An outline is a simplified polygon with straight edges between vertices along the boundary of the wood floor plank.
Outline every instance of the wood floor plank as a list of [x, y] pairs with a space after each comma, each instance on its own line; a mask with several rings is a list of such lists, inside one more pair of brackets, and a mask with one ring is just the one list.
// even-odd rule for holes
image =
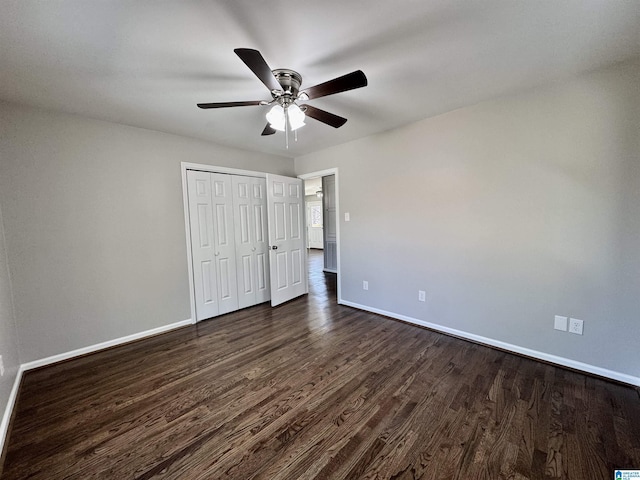
[[337, 304], [335, 275], [321, 272], [322, 252], [310, 255], [310, 294], [274, 308], [260, 305], [157, 336], [24, 374], [0, 479], [231, 479], [235, 480], [420, 479], [609, 479], [614, 468], [640, 468], [640, 397], [635, 389], [528, 359]]

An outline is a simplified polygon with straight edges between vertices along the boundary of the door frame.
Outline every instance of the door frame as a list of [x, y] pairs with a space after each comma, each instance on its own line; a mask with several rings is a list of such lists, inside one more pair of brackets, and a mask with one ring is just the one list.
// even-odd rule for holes
[[195, 290], [193, 275], [193, 256], [191, 244], [191, 228], [189, 218], [189, 205], [187, 179], [187, 170], [195, 170], [213, 173], [217, 173], [262, 178], [266, 178], [267, 173], [210, 165], [187, 162], [181, 162], [182, 191], [183, 195], [183, 210], [185, 225], [187, 256], [190, 307], [191, 317], [191, 324], [197, 324], [196, 315]]
[[298, 178], [305, 180], [320, 177], [335, 175], [335, 192], [336, 214], [336, 244], [337, 266], [337, 303], [343, 305], [341, 285], [341, 275], [342, 271], [341, 264], [341, 235], [340, 231], [341, 219], [339, 195], [339, 169], [337, 167], [298, 175]]

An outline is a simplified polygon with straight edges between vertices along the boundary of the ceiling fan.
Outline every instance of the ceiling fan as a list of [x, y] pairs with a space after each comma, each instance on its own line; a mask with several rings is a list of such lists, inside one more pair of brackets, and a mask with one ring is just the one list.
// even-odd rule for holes
[[262, 132], [262, 136], [275, 134], [277, 130], [285, 132], [288, 146], [288, 131], [295, 131], [304, 124], [305, 115], [335, 128], [339, 128], [346, 123], [347, 119], [310, 105], [297, 103], [367, 86], [367, 79], [364, 73], [358, 70], [301, 91], [302, 78], [299, 73], [289, 69], [271, 69], [266, 62], [260, 52], [254, 49], [239, 48], [234, 51], [270, 91], [272, 97], [271, 101], [249, 101], [206, 103], [198, 103], [198, 107], [203, 109], [261, 105], [265, 106], [274, 105], [266, 115], [268, 123]]

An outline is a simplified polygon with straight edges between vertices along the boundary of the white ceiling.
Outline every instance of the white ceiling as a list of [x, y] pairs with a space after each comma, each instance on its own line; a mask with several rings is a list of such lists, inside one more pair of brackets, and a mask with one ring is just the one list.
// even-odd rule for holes
[[[180, 1], [136, 0], [0, 0], [0, 99], [211, 141], [231, 146], [292, 157], [379, 132], [460, 107], [640, 55], [640, 0], [480, 0], [299, 0], [295, 2], [276, 0]], [[271, 68], [291, 68], [303, 74], [303, 89], [361, 68], [368, 77], [369, 87], [314, 100], [310, 104], [348, 118], [348, 123], [337, 131], [310, 118], [300, 131], [298, 142], [285, 151], [283, 133], [261, 138], [266, 106], [211, 110], [199, 110], [195, 103], [271, 99], [266, 88], [232, 51], [239, 47], [259, 49]]]

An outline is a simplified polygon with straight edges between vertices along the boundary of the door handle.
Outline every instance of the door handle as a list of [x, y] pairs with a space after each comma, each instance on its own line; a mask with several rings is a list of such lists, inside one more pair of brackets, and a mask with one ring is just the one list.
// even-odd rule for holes
[[276, 246], [271, 246], [270, 248], [273, 250], [277, 250], [279, 248]]

